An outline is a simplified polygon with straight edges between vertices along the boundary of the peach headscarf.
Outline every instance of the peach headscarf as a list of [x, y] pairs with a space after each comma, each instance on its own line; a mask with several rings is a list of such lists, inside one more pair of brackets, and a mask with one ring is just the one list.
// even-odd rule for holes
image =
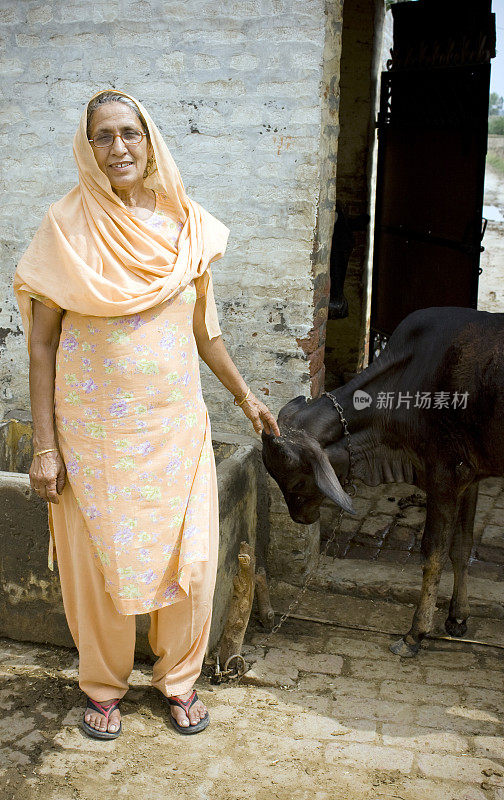
[[51, 205], [32, 241], [18, 264], [14, 278], [14, 289], [29, 347], [32, 318], [30, 293], [42, 294], [62, 308], [93, 316], [121, 316], [142, 311], [169, 299], [193, 279], [207, 273], [207, 286], [212, 276], [208, 264], [224, 254], [230, 230], [186, 194], [179, 171], [158, 129], [143, 106], [130, 95], [118, 93], [133, 100], [146, 121], [154, 154], [153, 172], [145, 181], [145, 186], [164, 193], [170, 200], [173, 212], [183, 223], [177, 251], [162, 237], [134, 216], [113, 191], [107, 176], [99, 169], [87, 136], [87, 108], [83, 113], [74, 140], [73, 150], [79, 173], [79, 184], [61, 199]]

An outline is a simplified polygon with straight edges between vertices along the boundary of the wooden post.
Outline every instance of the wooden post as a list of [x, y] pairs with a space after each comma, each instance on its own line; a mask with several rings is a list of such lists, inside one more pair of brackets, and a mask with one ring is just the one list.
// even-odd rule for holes
[[222, 670], [227, 660], [231, 655], [240, 654], [249, 620], [253, 602], [255, 583], [255, 557], [253, 548], [246, 542], [241, 542], [240, 551], [238, 555], [238, 572], [233, 581], [234, 587], [228, 617], [217, 650]]
[[255, 585], [259, 616], [261, 622], [264, 627], [270, 629], [273, 627], [275, 615], [271, 604], [265, 569], [261, 566], [257, 571], [255, 577]]

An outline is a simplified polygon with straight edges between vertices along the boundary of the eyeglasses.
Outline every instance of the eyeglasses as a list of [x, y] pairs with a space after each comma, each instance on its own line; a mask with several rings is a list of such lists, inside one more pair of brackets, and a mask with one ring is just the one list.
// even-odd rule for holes
[[111, 146], [118, 135], [125, 145], [137, 145], [142, 141], [143, 137], [148, 135], [146, 133], [134, 130], [126, 131], [122, 134], [103, 133], [92, 139], [88, 139], [88, 141], [98, 148], [106, 148]]

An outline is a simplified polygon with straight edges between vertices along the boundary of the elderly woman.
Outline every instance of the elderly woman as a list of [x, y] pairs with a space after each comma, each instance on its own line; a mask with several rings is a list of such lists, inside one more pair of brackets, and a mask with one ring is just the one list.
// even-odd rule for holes
[[16, 270], [14, 286], [30, 353], [30, 390], [33, 419], [34, 456], [30, 471], [31, 486], [48, 504], [50, 534], [49, 567], [57, 556], [66, 618], [79, 654], [79, 684], [88, 699], [82, 725], [88, 735], [103, 739], [116, 738], [121, 732], [119, 701], [126, 693], [134, 656], [136, 614], [150, 613], [149, 641], [157, 659], [153, 667], [152, 683], [170, 703], [170, 720], [179, 733], [195, 733], [207, 727], [210, 715], [192, 687], [201, 670], [209, 634], [218, 555], [218, 506], [216, 474], [207, 409], [201, 392], [198, 353], [252, 422], [255, 431], [279, 432], [271, 411], [251, 393], [226, 350], [218, 323], [209, 264], [224, 254], [229, 230], [186, 194], [180, 174], [159, 131], [142, 105], [123, 92], [101, 91], [90, 100], [73, 141], [80, 183], [51, 207]]

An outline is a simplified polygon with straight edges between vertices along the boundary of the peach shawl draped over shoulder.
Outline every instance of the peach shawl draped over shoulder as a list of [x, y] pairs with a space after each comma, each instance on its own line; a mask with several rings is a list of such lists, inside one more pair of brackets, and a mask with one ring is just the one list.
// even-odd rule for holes
[[183, 223], [177, 248], [133, 215], [113, 191], [107, 176], [99, 169], [87, 136], [87, 112], [83, 113], [74, 140], [73, 149], [78, 168], [79, 184], [61, 199], [51, 205], [32, 241], [19, 263], [14, 278], [14, 290], [21, 314], [23, 326], [29, 349], [32, 323], [31, 295], [38, 294], [48, 298], [59, 307], [85, 315], [105, 317], [133, 314], [153, 307], [172, 297], [193, 280], [203, 286], [207, 299], [205, 317], [208, 330], [212, 328], [213, 288], [209, 264], [224, 254], [229, 233], [228, 228], [187, 195], [178, 169], [158, 129], [143, 106], [131, 96], [119, 92], [135, 102], [146, 121], [154, 154], [153, 170], [144, 185], [167, 196], [171, 213]]

